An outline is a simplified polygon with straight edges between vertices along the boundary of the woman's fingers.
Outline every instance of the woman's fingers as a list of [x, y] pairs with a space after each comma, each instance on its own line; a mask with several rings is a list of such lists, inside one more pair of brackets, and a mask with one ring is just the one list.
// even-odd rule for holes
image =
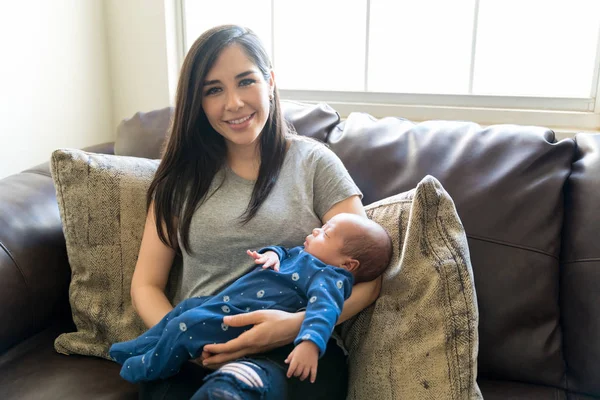
[[[218, 353], [234, 353], [252, 346], [253, 347], [259, 343], [252, 339], [255, 336], [254, 327], [239, 336], [225, 343], [211, 344], [204, 346], [204, 351], [215, 354]], [[231, 316], [226, 316], [223, 320], [225, 324], [234, 327], [240, 327], [260, 324], [263, 320], [263, 315], [261, 311], [255, 311], [247, 313]]]
[[209, 357], [203, 360], [203, 365], [208, 367], [225, 363], [236, 360], [245, 356], [249, 354], [253, 354], [258, 352], [260, 352], [252, 348], [247, 348], [231, 353], [226, 353], [216, 354]]
[[214, 344], [206, 345], [205, 349], [214, 355], [208, 358], [211, 359], [215, 356], [224, 353], [236, 353], [243, 350], [247, 349], [251, 344], [246, 339], [243, 334], [240, 336], [225, 343]]
[[[224, 317], [223, 322], [228, 325], [234, 327], [241, 327], [251, 325], [255, 325], [264, 322], [264, 313], [261, 311], [254, 311], [247, 313], [229, 316]], [[212, 352], [208, 348], [207, 351]], [[243, 333], [240, 337], [245, 335]]]

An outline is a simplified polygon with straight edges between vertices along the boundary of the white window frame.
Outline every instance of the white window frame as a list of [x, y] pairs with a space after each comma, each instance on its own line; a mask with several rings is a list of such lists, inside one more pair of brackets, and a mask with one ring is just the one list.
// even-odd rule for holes
[[[393, 93], [293, 90], [280, 89], [281, 98], [312, 103], [325, 102], [335, 109], [344, 119], [352, 112], [366, 112], [378, 118], [389, 116], [403, 117], [415, 121], [423, 121], [435, 119], [450, 120], [469, 120], [484, 125], [503, 123], [546, 126], [556, 131], [560, 136], [568, 136], [578, 132], [600, 132], [600, 28], [599, 32], [593, 83], [593, 91], [588, 98], [564, 98], [513, 96], [457, 95]], [[169, 56], [170, 70], [180, 70], [187, 47], [185, 37], [184, 0], [165, 0], [165, 4], [169, 3], [171, 12], [167, 12], [167, 20], [175, 20], [172, 32], [175, 32]], [[367, 36], [368, 32], [370, 0], [367, 0]], [[170, 86], [176, 85], [176, 76], [171, 72]], [[368, 56], [366, 60], [365, 77], [365, 89], [368, 70]], [[474, 30], [477, 29], [477, 13], [475, 13]], [[275, 0], [271, 0], [272, 7], [275, 7]], [[476, 43], [472, 43], [473, 53]], [[475, 0], [478, 8], [479, 0]]]

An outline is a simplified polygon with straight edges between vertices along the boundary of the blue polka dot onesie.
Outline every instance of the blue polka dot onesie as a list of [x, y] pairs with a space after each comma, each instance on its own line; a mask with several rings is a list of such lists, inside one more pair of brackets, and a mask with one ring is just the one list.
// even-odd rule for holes
[[346, 270], [325, 264], [305, 251], [302, 246], [289, 249], [274, 246], [261, 249], [259, 253], [273, 251], [278, 254], [280, 261], [280, 270], [264, 269], [260, 266], [240, 278], [216, 295], [212, 296], [190, 298], [180, 303], [156, 325], [134, 340], [114, 344], [109, 351], [111, 358], [122, 365], [121, 376], [131, 382], [147, 381], [166, 378], [177, 373], [183, 363], [189, 359], [198, 357], [206, 344], [222, 343], [235, 338], [252, 327], [230, 327], [223, 322], [223, 317], [259, 310], [270, 309], [295, 312], [306, 308], [305, 317], [299, 333], [294, 342], [295, 346], [305, 340], [310, 340], [318, 346], [321, 358], [343, 307], [344, 301], [350, 296], [353, 282], [353, 275]]

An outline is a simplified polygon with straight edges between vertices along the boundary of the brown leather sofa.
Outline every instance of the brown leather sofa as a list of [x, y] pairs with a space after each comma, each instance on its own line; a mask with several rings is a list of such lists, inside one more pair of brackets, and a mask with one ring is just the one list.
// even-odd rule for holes
[[[480, 314], [479, 383], [485, 399], [600, 399], [600, 164], [600, 135], [581, 134], [556, 143], [553, 131], [541, 127], [504, 125], [483, 128], [471, 122], [431, 121], [416, 124], [400, 118], [375, 119], [365, 114], [353, 114], [343, 122], [330, 107], [286, 103], [286, 116], [300, 133], [324, 140], [339, 155], [364, 194], [364, 204], [413, 188], [426, 173], [437, 177], [454, 199], [468, 236]], [[74, 329], [67, 298], [70, 272], [57, 204], [47, 163], [0, 180], [0, 399], [136, 399], [138, 388], [120, 379], [117, 364], [99, 358], [58, 355], [53, 348], [53, 339], [61, 332]], [[116, 142], [97, 146], [90, 151], [156, 157], [171, 111], [166, 109], [138, 115], [120, 125]]]

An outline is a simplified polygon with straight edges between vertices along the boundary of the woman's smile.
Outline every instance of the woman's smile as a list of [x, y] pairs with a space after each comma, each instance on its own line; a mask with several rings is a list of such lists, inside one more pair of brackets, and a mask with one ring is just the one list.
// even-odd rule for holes
[[252, 113], [252, 114], [239, 118], [225, 121], [231, 129], [238, 130], [242, 130], [248, 127], [252, 122], [256, 113]]

